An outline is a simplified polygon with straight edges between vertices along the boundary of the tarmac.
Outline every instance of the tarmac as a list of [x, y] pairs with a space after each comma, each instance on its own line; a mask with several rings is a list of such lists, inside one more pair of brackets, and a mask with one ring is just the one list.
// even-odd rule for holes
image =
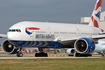
[[96, 55], [98, 54], [93, 55], [90, 57], [80, 57], [70, 56], [69, 57], [67, 53], [59, 53], [55, 54], [51, 53], [48, 54], [48, 57], [35, 57], [35, 53], [31, 53], [27, 54], [28, 53], [23, 53], [23, 57], [17, 57], [15, 53], [15, 55], [9, 55], [4, 53], [0, 53], [0, 59], [38, 59], [43, 58], [41, 59], [45, 58], [48, 59], [46, 58], [51, 59], [65, 58], [105, 58], [105, 57], [100, 56], [102, 55]]
[[96, 57], [0, 57], [0, 59], [41, 59], [39, 58], [46, 59], [44, 58], [48, 59], [46, 58], [51, 59], [56, 59], [60, 58], [58, 59], [63, 58], [105, 58], [105, 57], [96, 56], [98, 57], [94, 56]]

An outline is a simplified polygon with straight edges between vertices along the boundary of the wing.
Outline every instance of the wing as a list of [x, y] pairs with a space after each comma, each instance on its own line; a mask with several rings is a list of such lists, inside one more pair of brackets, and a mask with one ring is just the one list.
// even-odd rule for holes
[[5, 34], [0, 34], [0, 38], [4, 38], [3, 37], [7, 38], [7, 35]]
[[94, 35], [92, 36], [86, 36], [82, 37], [84, 36], [76, 37], [65, 38], [61, 38], [61, 37], [54, 40], [55, 41], [57, 41], [61, 43], [62, 44], [66, 45], [67, 44], [72, 44], [70, 45], [74, 44], [75, 41], [81, 38], [89, 38], [95, 41], [95, 44], [98, 39], [102, 39], [105, 38], [105, 35]]
[[105, 38], [105, 34], [103, 35], [94, 35], [90, 38], [95, 39], [104, 39]]

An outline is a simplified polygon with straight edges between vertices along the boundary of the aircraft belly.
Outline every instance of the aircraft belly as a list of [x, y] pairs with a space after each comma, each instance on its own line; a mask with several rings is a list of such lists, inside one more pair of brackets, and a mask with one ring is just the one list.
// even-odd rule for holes
[[21, 45], [23, 47], [35, 47], [48, 48], [71, 48], [71, 46], [69, 45], [62, 45], [61, 43], [53, 41], [15, 41], [11, 40], [10, 42], [15, 45]]

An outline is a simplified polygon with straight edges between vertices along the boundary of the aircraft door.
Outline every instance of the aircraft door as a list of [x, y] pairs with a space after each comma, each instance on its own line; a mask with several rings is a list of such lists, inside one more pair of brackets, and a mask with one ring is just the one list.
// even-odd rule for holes
[[47, 31], [47, 37], [50, 41], [54, 39], [54, 31], [53, 31], [51, 26], [49, 25], [47, 28], [48, 33]]
[[74, 27], [77, 29], [77, 36], [81, 36], [81, 32], [77, 26]]

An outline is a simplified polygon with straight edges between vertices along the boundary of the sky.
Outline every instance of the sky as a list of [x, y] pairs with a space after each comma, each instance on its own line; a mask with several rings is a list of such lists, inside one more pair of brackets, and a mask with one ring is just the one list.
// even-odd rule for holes
[[[68, 23], [80, 23], [81, 19], [81, 17], [90, 17], [92, 13], [94, 6], [96, 2], [96, 0], [0, 0], [0, 34], [6, 34], [8, 30], [12, 25], [22, 21], [32, 21], [51, 22]], [[102, 11], [105, 11], [105, 0], [103, 0]], [[4, 39], [5, 41], [5, 38], [1, 38], [3, 39], [0, 39], [0, 42], [1, 44]]]

